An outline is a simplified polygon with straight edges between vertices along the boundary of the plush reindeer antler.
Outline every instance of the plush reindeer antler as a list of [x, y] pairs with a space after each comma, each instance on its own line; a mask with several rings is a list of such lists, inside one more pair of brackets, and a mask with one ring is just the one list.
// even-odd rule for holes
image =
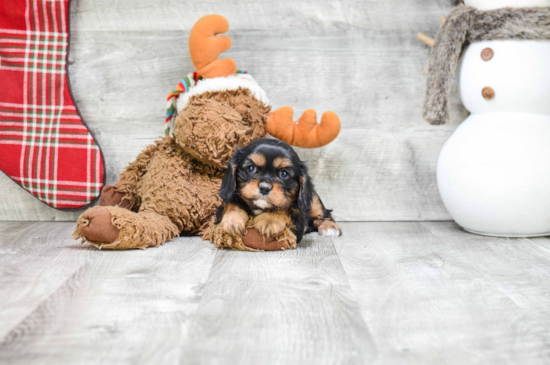
[[227, 36], [215, 36], [218, 34], [225, 33], [229, 28], [229, 23], [223, 16], [217, 15], [207, 15], [200, 19], [194, 26], [191, 31], [189, 39], [189, 50], [193, 64], [199, 73], [204, 78], [212, 78], [231, 75], [236, 73], [236, 63], [232, 58], [222, 59], [218, 59], [219, 55], [231, 47], [231, 39]]
[[311, 109], [306, 110], [300, 118], [294, 123], [293, 116], [294, 110], [290, 107], [286, 106], [278, 109], [269, 116], [266, 127], [267, 132], [273, 136], [296, 147], [307, 148], [315, 148], [325, 146], [334, 140], [339, 133], [341, 128], [340, 121], [337, 115], [330, 111], [323, 113], [320, 124], [317, 124], [317, 118], [315, 110]]

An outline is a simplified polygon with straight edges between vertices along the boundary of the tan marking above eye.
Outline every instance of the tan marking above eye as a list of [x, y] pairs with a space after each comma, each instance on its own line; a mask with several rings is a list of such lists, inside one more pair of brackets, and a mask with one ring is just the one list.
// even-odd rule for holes
[[266, 163], [266, 159], [264, 155], [259, 153], [252, 153], [254, 154], [250, 155], [250, 160], [257, 166], [264, 166]]
[[273, 163], [273, 167], [277, 168], [278, 169], [293, 166], [293, 165], [290, 159], [281, 157], [278, 157], [274, 159]]

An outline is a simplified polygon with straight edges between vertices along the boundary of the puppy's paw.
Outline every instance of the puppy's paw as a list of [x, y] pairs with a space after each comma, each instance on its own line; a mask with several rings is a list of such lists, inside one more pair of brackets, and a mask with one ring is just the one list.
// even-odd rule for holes
[[246, 224], [248, 220], [248, 215], [243, 209], [233, 207], [226, 212], [225, 212], [220, 223], [219, 222], [218, 228], [224, 233], [226, 233], [232, 236], [241, 236], [245, 234], [246, 228]]
[[220, 222], [219, 227], [219, 229], [224, 233], [228, 234], [232, 236], [241, 236], [244, 234], [246, 227], [246, 222], [232, 219], [224, 219]]
[[269, 237], [277, 235], [281, 233], [285, 227], [291, 223], [289, 215], [285, 212], [267, 212], [259, 215], [254, 218], [253, 225], [258, 231], [262, 235]]
[[326, 219], [319, 225], [318, 230], [319, 235], [323, 236], [324, 237], [337, 237], [342, 235], [342, 231], [340, 227], [331, 219]]

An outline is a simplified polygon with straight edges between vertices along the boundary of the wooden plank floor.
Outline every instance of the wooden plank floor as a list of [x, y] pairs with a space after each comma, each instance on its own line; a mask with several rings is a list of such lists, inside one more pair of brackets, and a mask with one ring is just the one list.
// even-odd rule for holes
[[449, 222], [393, 222], [343, 223], [344, 237], [332, 239], [309, 235], [297, 250], [282, 252], [250, 253], [218, 250], [196, 237], [178, 239], [158, 249], [119, 252], [99, 251], [69, 238], [75, 223], [0, 222], [0, 363], [5, 364], [294, 364], [545, 364], [550, 362], [550, 242], [547, 238], [525, 239], [501, 239], [471, 235]]

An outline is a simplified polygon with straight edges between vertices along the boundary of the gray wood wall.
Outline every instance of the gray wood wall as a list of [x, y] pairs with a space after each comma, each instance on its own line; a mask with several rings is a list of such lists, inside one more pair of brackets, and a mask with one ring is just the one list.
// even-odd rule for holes
[[[233, 46], [225, 55], [236, 59], [239, 69], [248, 70], [268, 93], [274, 108], [290, 104], [298, 115], [310, 107], [322, 112], [331, 109], [340, 116], [343, 128], [337, 140], [326, 148], [298, 151], [309, 163], [311, 174], [326, 205], [333, 208], [337, 219], [351, 221], [446, 220], [449, 216], [439, 196], [435, 176], [437, 158], [442, 145], [467, 114], [454, 92], [452, 111], [453, 125], [431, 127], [420, 117], [426, 78], [421, 71], [428, 63], [429, 49], [415, 39], [418, 31], [434, 35], [439, 26], [439, 18], [450, 11], [450, 0], [312, 0], [244, 1], [240, 0], [164, 1], [142, 0], [73, 0], [71, 6], [71, 48], [69, 69], [75, 101], [104, 152], [109, 183], [114, 183], [120, 170], [136, 157], [142, 148], [162, 134], [166, 94], [193, 68], [187, 49], [187, 39], [194, 22], [206, 14], [217, 13], [228, 18]], [[0, 220], [75, 220], [81, 212], [62, 212], [50, 208], [33, 197], [4, 175], [0, 173]]]

